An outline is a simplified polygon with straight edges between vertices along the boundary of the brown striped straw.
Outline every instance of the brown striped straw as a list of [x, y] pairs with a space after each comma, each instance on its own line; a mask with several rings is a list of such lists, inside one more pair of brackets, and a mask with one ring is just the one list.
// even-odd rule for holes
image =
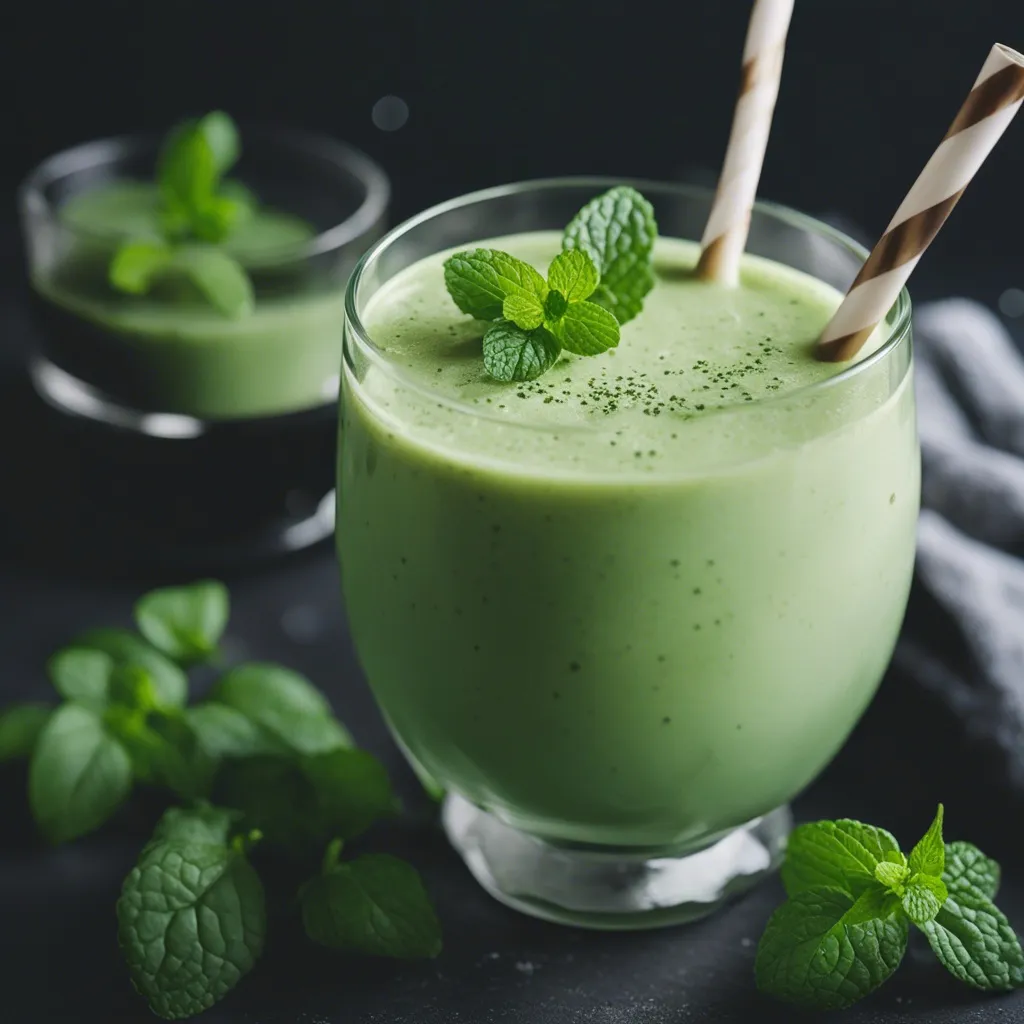
[[843, 362], [854, 357], [889, 311], [923, 254], [1024, 101], [1024, 55], [1002, 44], [994, 45], [972, 89], [939, 147], [935, 151], [856, 277], [845, 298], [818, 341], [815, 354], [823, 361]]
[[740, 262], [748, 236], [751, 212], [760, 176], [780, 83], [785, 43], [795, 0], [755, 0], [745, 43], [740, 88], [726, 154], [712, 206], [702, 239], [702, 249], [696, 272], [698, 277], [732, 286], [738, 283]]

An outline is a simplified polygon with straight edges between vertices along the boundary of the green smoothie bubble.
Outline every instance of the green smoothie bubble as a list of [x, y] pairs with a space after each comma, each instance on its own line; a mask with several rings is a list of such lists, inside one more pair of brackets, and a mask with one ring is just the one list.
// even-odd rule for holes
[[[655, 248], [656, 285], [615, 349], [590, 359], [566, 356], [535, 382], [501, 384], [487, 378], [479, 355], [483, 325], [459, 313], [443, 286], [441, 252], [388, 280], [363, 312], [368, 334], [383, 356], [356, 380], [346, 373], [339, 478], [339, 550], [352, 635], [371, 684], [402, 745], [431, 777], [516, 826], [552, 839], [641, 847], [683, 844], [737, 826], [787, 801], [816, 775], [839, 748], [870, 699], [892, 652], [910, 582], [920, 479], [910, 375], [894, 380], [885, 360], [851, 379], [820, 387], [842, 368], [814, 361], [811, 346], [841, 299], [833, 288], [781, 264], [746, 256], [737, 290], [694, 281], [697, 245], [663, 237]], [[480, 242], [545, 268], [560, 246], [560, 235], [548, 231]], [[884, 340], [884, 325], [864, 354]]]

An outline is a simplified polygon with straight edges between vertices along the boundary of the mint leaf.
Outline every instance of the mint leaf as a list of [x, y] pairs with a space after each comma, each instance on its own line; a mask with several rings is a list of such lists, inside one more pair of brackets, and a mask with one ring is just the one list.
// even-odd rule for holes
[[174, 249], [165, 243], [140, 240], [122, 243], [116, 251], [109, 266], [108, 273], [109, 282], [117, 290], [125, 293], [139, 295], [147, 293], [157, 278], [173, 265]]
[[135, 664], [117, 665], [111, 675], [108, 691], [110, 701], [129, 709], [141, 709], [145, 711], [159, 707], [159, 701], [152, 675], [145, 669]]
[[[255, 192], [238, 180], [225, 180], [219, 191], [219, 196], [224, 199], [229, 199], [236, 203], [245, 212], [240, 222], [248, 224], [252, 216], [256, 214], [259, 200]], [[269, 223], [261, 226], [287, 229], [287, 241], [303, 241], [311, 237], [316, 233], [308, 223], [296, 217], [264, 210], [259, 215], [268, 219]], [[233, 237], [230, 241], [232, 246], [238, 243], [238, 239]]]
[[163, 706], [181, 706], [185, 704], [188, 692], [188, 680], [183, 670], [138, 636], [126, 630], [116, 629], [95, 629], [82, 634], [74, 641], [75, 646], [102, 651], [112, 657], [118, 666], [133, 664], [145, 669], [151, 677], [157, 696], [157, 702]]
[[362, 834], [375, 820], [395, 814], [399, 806], [383, 767], [368, 752], [348, 747], [309, 757], [258, 756], [228, 761], [221, 766], [216, 783], [218, 801], [242, 811], [245, 827], [260, 830], [268, 842], [301, 853], [333, 836], [350, 839]]
[[972, 987], [984, 990], [1006, 990], [1024, 983], [1024, 958], [1018, 938], [1004, 915], [983, 895], [960, 890], [955, 897], [951, 894], [935, 918], [920, 925], [937, 957], [950, 973]]
[[442, 944], [440, 926], [428, 896], [415, 869], [404, 861], [386, 854], [368, 854], [348, 862], [336, 863], [304, 886], [300, 894], [304, 926], [307, 934], [314, 942], [331, 948], [405, 959], [436, 957], [440, 953]]
[[499, 319], [484, 333], [483, 342], [484, 366], [490, 376], [499, 381], [526, 381], [537, 378], [555, 363], [562, 347], [557, 339], [543, 327], [528, 331], [524, 331], [508, 320]]
[[321, 834], [331, 833], [347, 840], [360, 835], [379, 819], [395, 815], [400, 809], [400, 804], [392, 789], [390, 781], [381, 763], [368, 752], [357, 749], [344, 749], [304, 759], [301, 766], [317, 797], [318, 815], [330, 828], [321, 828]]
[[874, 871], [874, 875], [877, 881], [893, 892], [901, 895], [905, 883], [910, 876], [910, 870], [901, 854], [901, 860], [892, 860], [882, 861], [877, 864]]
[[560, 319], [546, 325], [566, 350], [579, 355], [589, 356], [598, 354], [619, 344], [619, 325], [614, 315], [595, 303], [583, 301], [570, 303]]
[[553, 259], [548, 272], [548, 286], [562, 295], [567, 302], [578, 302], [586, 299], [598, 288], [599, 274], [596, 265], [589, 255], [581, 249], [562, 251]]
[[491, 320], [501, 317], [505, 297], [513, 295], [544, 300], [548, 289], [543, 277], [530, 265], [498, 250], [478, 248], [453, 254], [444, 262], [444, 277], [447, 290], [460, 310], [478, 319]]
[[891, 909], [877, 889], [864, 892], [859, 901], [844, 890], [822, 886], [802, 889], [774, 913], [759, 944], [755, 964], [757, 984], [760, 991], [812, 1009], [840, 1009], [851, 1005], [881, 985], [897, 968], [906, 949], [908, 934], [906, 919]]
[[805, 889], [828, 886], [849, 890], [855, 897], [875, 882], [875, 870], [879, 862], [890, 860], [898, 863], [903, 859], [895, 838], [885, 830], [848, 819], [834, 821], [819, 821], [798, 826], [790, 836], [780, 876], [790, 897]]
[[946, 902], [948, 895], [947, 887], [940, 878], [920, 873], [912, 876], [901, 895], [902, 906], [910, 920], [919, 925], [934, 919]]
[[555, 290], [550, 290], [544, 302], [544, 311], [545, 319], [549, 325], [560, 319], [565, 313], [569, 304], [566, 298], [559, 292]]
[[911, 851], [908, 862], [911, 872], [940, 877], [945, 869], [945, 847], [942, 836], [943, 814], [943, 805], [939, 804], [935, 818], [926, 833]]
[[232, 707], [214, 702], [208, 702], [186, 709], [185, 715], [201, 746], [208, 756], [216, 760], [282, 752], [286, 749], [283, 744], [264, 731], [252, 720]]
[[53, 842], [64, 842], [88, 833], [104, 823], [129, 794], [132, 781], [131, 762], [123, 746], [107, 732], [99, 715], [85, 706], [71, 703], [56, 709], [39, 735], [31, 758], [29, 774], [29, 797], [34, 818], [46, 836]]
[[24, 703], [10, 706], [0, 711], [0, 763], [30, 756], [42, 731], [52, 714], [52, 707], [41, 703]]
[[221, 250], [210, 246], [191, 245], [180, 247], [175, 254], [173, 267], [187, 276], [214, 308], [227, 317], [238, 318], [251, 314], [255, 305], [254, 289], [250, 278], [240, 263]]
[[233, 120], [224, 111], [212, 111], [196, 121], [196, 130], [203, 137], [211, 152], [216, 177], [222, 177], [237, 162], [241, 151], [239, 132]]
[[644, 298], [654, 285], [651, 257], [657, 233], [657, 226], [651, 204], [634, 189], [623, 186], [612, 189], [588, 203], [567, 226], [563, 240], [563, 250], [583, 250], [591, 257], [601, 280], [591, 300], [610, 311], [621, 326], [640, 312]]
[[193, 215], [193, 231], [199, 239], [212, 243], [223, 243], [225, 250], [239, 228], [250, 221], [255, 215], [253, 208], [240, 198], [221, 194], [209, 200], [205, 206]]
[[300, 855], [307, 853], [310, 847], [321, 842], [331, 833], [325, 830], [318, 794], [302, 770], [299, 760], [289, 756], [258, 755], [225, 761], [220, 765], [215, 778], [213, 795], [218, 804], [232, 807], [240, 812], [245, 829], [259, 829], [267, 843]]
[[[172, 248], [159, 243], [129, 242], [117, 250], [109, 269], [109, 281], [118, 290], [132, 294], [147, 294], [159, 279], [169, 276], [186, 277], [217, 311], [228, 317], [237, 318], [250, 314], [254, 308], [255, 298], [252, 282], [242, 265], [227, 253], [211, 245], [191, 244]], [[215, 200], [196, 218], [206, 226], [202, 231], [203, 236], [225, 234], [229, 222], [236, 216], [234, 200]]]
[[228, 844], [222, 823], [211, 819], [211, 811], [201, 811], [191, 823], [182, 816], [160, 822], [156, 837], [143, 850], [137, 865], [127, 877], [117, 904], [118, 938], [134, 984], [156, 1014], [169, 1020], [201, 1013], [223, 997], [254, 965], [264, 946], [266, 927], [265, 898], [260, 880], [246, 857], [241, 844]]
[[351, 737], [333, 716], [330, 706], [321, 693], [306, 679], [284, 667], [269, 663], [249, 663], [232, 669], [222, 677], [211, 692], [209, 700], [231, 707], [248, 718], [282, 748], [302, 754], [317, 754], [352, 745]]
[[168, 840], [180, 843], [210, 843], [227, 844], [230, 832], [237, 826], [240, 816], [236, 811], [212, 806], [206, 803], [200, 803], [190, 809], [170, 808], [165, 812], [154, 829], [153, 840]]
[[177, 126], [169, 132], [162, 147], [157, 169], [158, 185], [168, 215], [164, 227], [173, 235], [181, 235], [189, 229], [192, 212], [201, 208], [214, 195], [219, 175], [216, 157], [209, 140], [194, 120]]
[[57, 692], [67, 700], [80, 703], [100, 711], [109, 701], [110, 680], [115, 670], [115, 660], [103, 651], [80, 647], [69, 647], [55, 653], [47, 662], [47, 672]]
[[966, 842], [956, 841], [945, 845], [945, 870], [942, 876], [951, 897], [957, 898], [961, 893], [971, 896], [980, 895], [994, 900], [998, 890], [1001, 876], [999, 864], [985, 855], [974, 845]]
[[900, 901], [898, 896], [883, 887], [876, 885], [864, 890], [856, 899], [844, 919], [847, 924], [855, 924], [895, 915], [899, 917]]
[[544, 305], [536, 296], [509, 295], [504, 298], [502, 309], [502, 316], [523, 330], [528, 331], [535, 329], [541, 325], [544, 319]]
[[224, 112], [216, 111], [196, 120], [186, 122], [173, 129], [165, 140], [158, 163], [158, 184], [163, 204], [163, 229], [172, 239], [181, 240], [191, 236], [212, 242], [220, 242], [240, 220], [251, 211], [251, 205], [234, 190], [221, 193], [219, 187], [222, 176], [236, 161], [240, 152], [239, 135], [233, 122]]
[[110, 733], [118, 739], [129, 755], [134, 776], [140, 781], [168, 788], [184, 799], [189, 800], [208, 795], [211, 786], [215, 765], [199, 741], [180, 709], [173, 709], [169, 712], [115, 705], [104, 713], [104, 722]]
[[206, 660], [216, 653], [218, 643], [227, 624], [229, 613], [229, 596], [225, 584], [212, 580], [204, 580], [187, 586], [162, 588], [147, 593], [136, 602], [134, 613], [139, 630], [154, 646], [175, 660], [187, 663]]

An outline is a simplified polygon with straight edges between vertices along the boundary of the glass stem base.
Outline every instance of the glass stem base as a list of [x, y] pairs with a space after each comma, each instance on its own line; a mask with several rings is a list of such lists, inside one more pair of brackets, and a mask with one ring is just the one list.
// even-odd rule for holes
[[623, 849], [557, 845], [519, 831], [457, 795], [449, 794], [443, 803], [442, 818], [446, 833], [478, 882], [496, 899], [531, 916], [559, 923], [601, 930], [647, 929], [690, 922], [709, 915], [775, 870], [781, 861], [793, 820], [786, 804], [739, 827], [708, 846], [691, 853], [633, 853]]

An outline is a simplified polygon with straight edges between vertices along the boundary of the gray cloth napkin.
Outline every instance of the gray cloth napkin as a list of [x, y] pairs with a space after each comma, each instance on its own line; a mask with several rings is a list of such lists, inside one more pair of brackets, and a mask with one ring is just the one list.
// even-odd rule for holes
[[[924, 476], [918, 542], [915, 596], [894, 663], [946, 704], [974, 736], [1001, 749], [1012, 781], [1024, 786], [1024, 431], [1024, 358], [998, 318], [985, 308], [968, 300], [952, 299], [922, 306], [915, 318], [916, 387]], [[914, 601], [929, 601], [939, 614], [914, 618]]]

